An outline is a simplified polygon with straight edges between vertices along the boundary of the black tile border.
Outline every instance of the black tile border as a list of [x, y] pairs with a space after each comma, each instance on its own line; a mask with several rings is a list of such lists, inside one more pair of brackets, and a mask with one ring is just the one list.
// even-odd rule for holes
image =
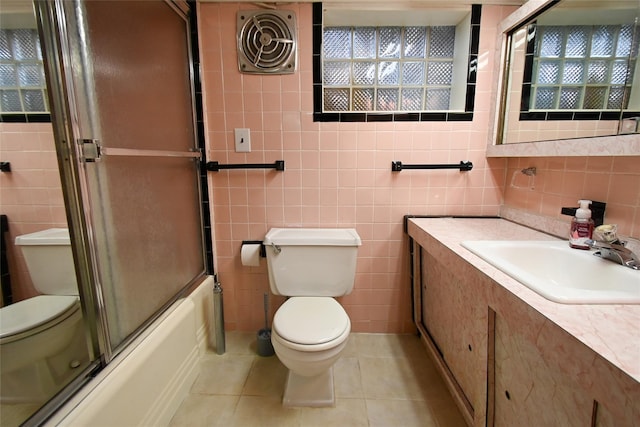
[[577, 120], [600, 120], [601, 115], [599, 111], [586, 111], [582, 112], [576, 112], [574, 115], [574, 119]]
[[[189, 23], [191, 47], [191, 55], [193, 79], [195, 116], [196, 120], [196, 133], [197, 145], [204, 154], [206, 152], [205, 139], [205, 133], [203, 100], [201, 72], [201, 66], [198, 41], [198, 32], [197, 5], [195, 0], [188, 0], [189, 12]], [[214, 274], [215, 270], [214, 265], [214, 256], [212, 236], [213, 234], [213, 227], [211, 221], [211, 204], [209, 199], [208, 180], [208, 174], [206, 168], [206, 159], [200, 163], [199, 177], [201, 192], [201, 210], [203, 230], [205, 259], [205, 267], [209, 275]]]
[[313, 69], [313, 101], [314, 107], [313, 122], [423, 122], [446, 121], [472, 121], [475, 100], [479, 47], [481, 12], [482, 6], [478, 4], [471, 5], [471, 26], [470, 45], [468, 57], [468, 65], [467, 88], [465, 99], [465, 112], [400, 112], [392, 113], [374, 112], [370, 113], [352, 112], [322, 112], [321, 42], [322, 38], [322, 12], [323, 8], [321, 2], [313, 2], [312, 7]]
[[0, 115], [0, 122], [5, 123], [51, 123], [51, 114], [47, 113], [5, 113]]
[[420, 116], [420, 121], [446, 121], [447, 119], [447, 113], [445, 112], [434, 112], [432, 113], [420, 113], [421, 117]]
[[454, 112], [450, 113], [447, 113], [447, 120], [445, 121], [472, 121], [473, 117], [473, 112], [457, 113], [452, 113]]
[[573, 120], [573, 112], [569, 111], [557, 111], [552, 112], [548, 112], [547, 115], [546, 119], [549, 120]]
[[640, 111], [627, 111], [623, 112], [617, 111], [602, 111], [598, 110], [590, 111], [561, 111], [556, 110], [552, 111], [521, 111], [519, 115], [519, 121], [582, 121], [589, 120], [593, 121], [598, 120], [616, 120], [635, 117], [640, 117]]
[[394, 114], [390, 113], [389, 114], [381, 113], [367, 113], [366, 116], [366, 121], [369, 122], [392, 122], [394, 117]]
[[340, 113], [340, 116], [338, 121], [343, 122], [366, 122], [366, 113]]
[[[640, 112], [628, 111], [624, 112], [618, 111], [602, 111], [601, 114], [600, 120], [619, 120], [622, 118], [634, 117], [638, 117], [640, 114]], [[627, 117], [624, 116], [627, 115]]]
[[634, 118], [640, 116], [640, 111], [626, 111], [622, 113], [622, 119]]
[[408, 121], [419, 121], [420, 119], [420, 113], [414, 112], [410, 112], [406, 113], [394, 113], [393, 116], [393, 121], [395, 122]]

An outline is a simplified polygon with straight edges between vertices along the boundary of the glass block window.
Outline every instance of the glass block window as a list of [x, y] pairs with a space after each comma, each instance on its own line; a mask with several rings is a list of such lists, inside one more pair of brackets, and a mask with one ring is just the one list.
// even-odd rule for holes
[[535, 32], [530, 100], [530, 108], [536, 110], [618, 110], [627, 108], [638, 51], [638, 40], [634, 40], [632, 25], [582, 25], [578, 26], [534, 26]]
[[38, 33], [36, 29], [0, 29], [0, 114], [25, 113], [44, 113], [48, 112], [45, 76]]
[[323, 28], [322, 70], [323, 112], [404, 112], [449, 111], [454, 68], [454, 56], [455, 26], [416, 26], [406, 27], [391, 26], [387, 27], [327, 27]]

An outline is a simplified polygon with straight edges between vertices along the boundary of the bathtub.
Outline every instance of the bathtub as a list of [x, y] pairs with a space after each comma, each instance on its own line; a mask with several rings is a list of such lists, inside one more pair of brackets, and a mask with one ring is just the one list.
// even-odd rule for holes
[[180, 404], [187, 395], [198, 374], [198, 362], [207, 347], [210, 326], [208, 320], [213, 309], [212, 298], [213, 278], [209, 277], [189, 296], [178, 301], [124, 351], [120, 354], [85, 387], [46, 422], [44, 426], [76, 426], [80, 425], [103, 426], [148, 425], [158, 426], [167, 425]]

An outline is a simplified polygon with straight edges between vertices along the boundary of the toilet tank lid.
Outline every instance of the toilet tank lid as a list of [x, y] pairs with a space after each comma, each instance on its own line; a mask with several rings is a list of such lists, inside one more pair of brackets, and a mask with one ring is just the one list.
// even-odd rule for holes
[[272, 228], [266, 235], [264, 241], [265, 246], [273, 244], [279, 245], [306, 246], [304, 245], [349, 246], [361, 246], [361, 240], [355, 229], [351, 228]]
[[52, 228], [32, 233], [17, 236], [15, 240], [15, 244], [20, 246], [39, 245], [70, 245], [70, 240], [68, 228]]

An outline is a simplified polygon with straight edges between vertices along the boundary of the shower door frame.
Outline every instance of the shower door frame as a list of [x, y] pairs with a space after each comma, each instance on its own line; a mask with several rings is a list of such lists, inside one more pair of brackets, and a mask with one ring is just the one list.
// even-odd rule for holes
[[70, 70], [65, 66], [72, 60], [69, 43], [59, 34], [68, 34], [68, 24], [63, 7], [71, 2], [75, 5], [81, 0], [34, 0], [35, 8], [39, 29], [45, 65], [53, 129], [71, 241], [91, 363], [83, 372], [60, 393], [44, 405], [28, 423], [33, 422], [35, 426], [54, 412], [71, 396], [90, 381], [94, 375], [105, 367], [134, 340], [147, 330], [150, 324], [168, 311], [175, 302], [195, 289], [213, 270], [212, 258], [207, 256], [207, 249], [211, 244], [205, 233], [205, 225], [209, 223], [207, 201], [206, 171], [204, 172], [203, 136], [197, 125], [197, 117], [202, 114], [196, 103], [196, 71], [193, 55], [197, 53], [192, 43], [197, 44], [197, 35], [192, 27], [195, 23], [195, 4], [179, 0], [163, 0], [185, 21], [188, 48], [194, 147], [198, 147], [198, 152], [185, 153], [167, 152], [163, 153], [113, 148], [104, 150], [102, 155], [111, 156], [150, 155], [154, 156], [189, 157], [200, 163], [195, 165], [194, 178], [200, 198], [200, 233], [203, 265], [201, 272], [188, 283], [182, 285], [179, 291], [149, 318], [140, 325], [116, 347], [112, 346], [102, 286], [99, 277], [97, 251], [89, 202], [89, 185], [86, 174], [86, 164], [88, 157], [81, 141], [79, 121], [86, 118], [85, 113], [75, 101], [77, 95], [90, 96], [90, 91], [82, 92], [73, 84]]

